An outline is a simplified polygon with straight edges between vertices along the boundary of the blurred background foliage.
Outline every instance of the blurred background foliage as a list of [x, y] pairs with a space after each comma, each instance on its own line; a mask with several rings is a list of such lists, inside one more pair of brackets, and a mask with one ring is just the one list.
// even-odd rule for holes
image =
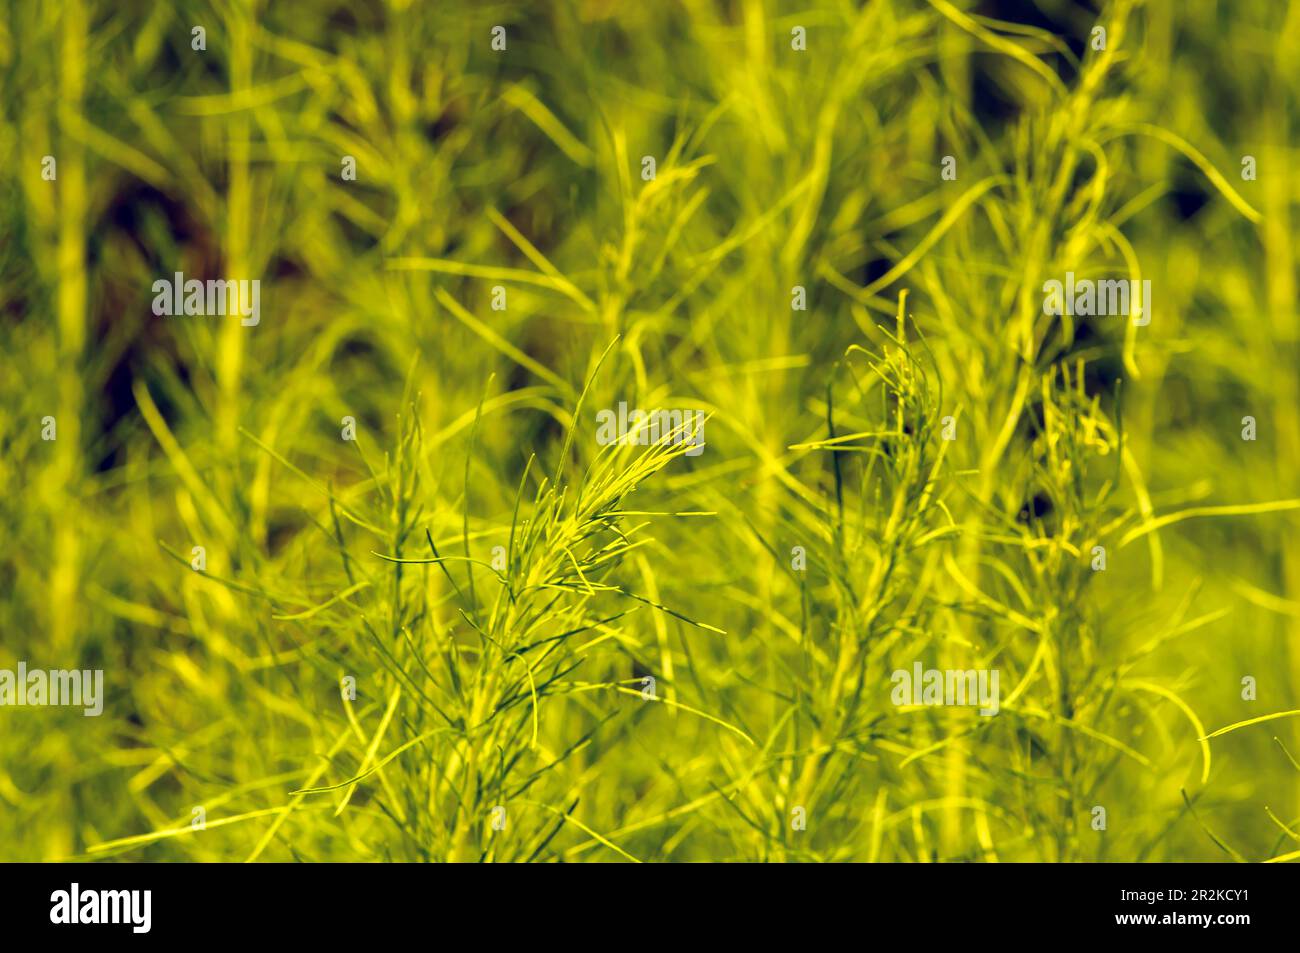
[[[102, 718], [55, 708], [0, 711], [0, 855], [5, 859], [289, 860], [1265, 860], [1300, 849], [1300, 718], [1273, 718], [1200, 741], [1218, 728], [1300, 708], [1300, 378], [1294, 228], [1300, 6], [1287, 2], [869, 0], [632, 2], [5, 2], [0, 12], [0, 667], [104, 668], [108, 697]], [[601, 456], [593, 412], [619, 403], [710, 412], [702, 457]], [[1041, 287], [1066, 273], [1151, 279], [1151, 325], [1043, 316]], [[913, 664], [1001, 671], [1002, 713], [893, 707], [888, 673]], [[152, 315], [152, 281], [174, 274], [261, 279], [261, 321]], [[513, 598], [540, 578], [558, 602]], [[577, 492], [606, 506], [584, 530]], [[658, 705], [638, 696], [644, 675], [656, 677]], [[505, 574], [490, 569], [494, 546], [510, 547]], [[358, 442], [340, 439], [342, 417], [356, 418]], [[189, 568], [192, 546], [206, 547], [206, 572]]]

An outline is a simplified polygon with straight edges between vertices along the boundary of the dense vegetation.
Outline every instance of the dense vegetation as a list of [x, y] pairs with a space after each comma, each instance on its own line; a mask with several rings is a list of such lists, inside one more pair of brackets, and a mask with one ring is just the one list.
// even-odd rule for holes
[[[0, 20], [0, 665], [105, 670], [104, 714], [54, 707], [0, 708], [0, 851], [6, 859], [241, 860], [1265, 860], [1300, 851], [1300, 318], [1295, 304], [1300, 7], [1290, 3], [888, 1], [484, 2], [7, 2]], [[1044, 313], [1044, 283], [1067, 275], [1151, 281], [1150, 321]], [[893, 704], [891, 672], [925, 667], [999, 671], [1000, 711]], [[261, 281], [260, 319], [153, 313], [154, 281], [175, 275]], [[620, 406], [703, 411], [704, 444], [601, 445], [596, 414]]]

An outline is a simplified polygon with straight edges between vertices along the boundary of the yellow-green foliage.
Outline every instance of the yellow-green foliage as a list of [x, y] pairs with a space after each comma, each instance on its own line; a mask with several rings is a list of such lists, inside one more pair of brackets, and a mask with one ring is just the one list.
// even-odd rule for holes
[[[1296, 306], [1300, 5], [1287, 2], [1004, 2], [960, 0], [477, 3], [58, 0], [4, 5], [0, 26], [0, 667], [104, 669], [105, 711], [0, 706], [0, 855], [5, 859], [242, 860], [1262, 860], [1300, 857], [1300, 322]], [[1070, 274], [1151, 281], [1150, 321], [1044, 313], [1044, 283]], [[891, 673], [923, 667], [999, 672], [999, 712], [893, 703]], [[154, 280], [260, 279], [262, 320], [153, 314]], [[620, 404], [705, 413], [703, 454], [677, 442], [601, 446], [595, 415]]]

